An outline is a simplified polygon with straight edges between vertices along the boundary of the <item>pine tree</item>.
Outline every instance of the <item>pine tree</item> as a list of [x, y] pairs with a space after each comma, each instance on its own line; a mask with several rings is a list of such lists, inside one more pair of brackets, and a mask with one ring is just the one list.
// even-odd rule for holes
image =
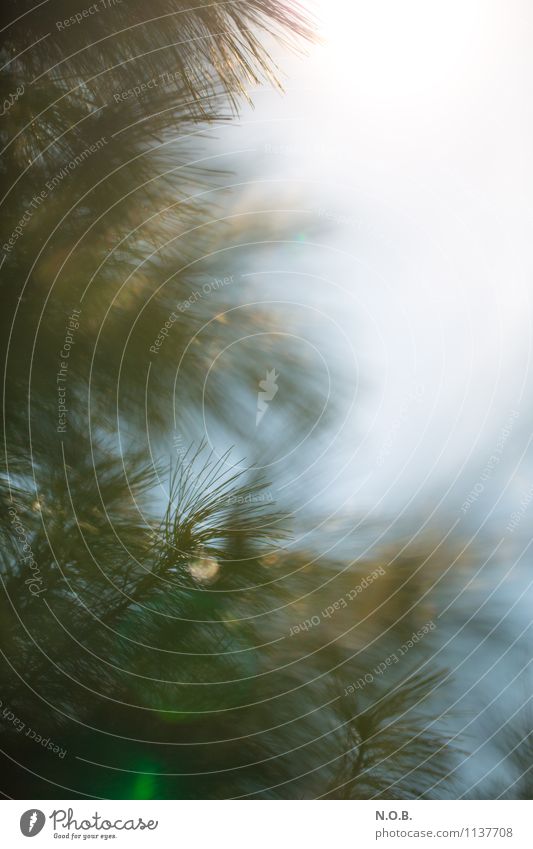
[[[224, 173], [209, 166], [209, 134], [219, 123], [231, 120], [253, 87], [278, 80], [267, 46], [273, 38], [295, 48], [314, 35], [305, 13], [294, 3], [266, 0], [187, 4], [173, 0], [98, 0], [87, 14], [62, 1], [52, 5], [8, 2], [3, 25], [2, 72], [3, 349], [4, 403], [2, 497], [2, 745], [6, 762], [3, 793], [15, 797], [208, 798], [257, 796], [264, 798], [414, 796], [424, 792], [416, 767], [426, 760], [437, 775], [442, 768], [434, 735], [417, 733], [413, 723], [425, 693], [435, 689], [436, 679], [410, 671], [408, 679], [347, 698], [342, 690], [384, 655], [373, 639], [377, 614], [339, 638], [340, 619], [320, 631], [291, 636], [292, 626], [313, 616], [313, 591], [321, 587], [324, 608], [375, 565], [362, 562], [330, 586], [349, 566], [289, 544], [291, 519], [263, 498], [269, 483], [233, 453], [217, 457], [202, 441], [202, 388], [210, 347], [232, 340], [231, 319], [216, 320], [238, 297], [229, 289], [168, 318], [220, 272], [219, 253], [229, 234], [216, 220], [227, 196]], [[317, 401], [310, 385], [305, 405], [295, 399], [306, 376], [295, 355], [287, 371], [294, 388], [287, 416], [303, 417]], [[232, 419], [232, 386], [208, 400], [222, 424]], [[239, 364], [242, 381], [256, 379], [253, 361]]]

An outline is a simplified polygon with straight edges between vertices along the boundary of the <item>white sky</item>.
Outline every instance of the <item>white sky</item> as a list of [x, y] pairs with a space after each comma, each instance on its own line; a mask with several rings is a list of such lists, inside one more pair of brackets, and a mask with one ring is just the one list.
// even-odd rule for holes
[[[296, 267], [325, 276], [332, 284], [310, 290], [309, 299], [337, 319], [353, 341], [366, 387], [357, 404], [352, 427], [331, 450], [343, 457], [360, 445], [345, 486], [357, 491], [352, 503], [380, 512], [422, 496], [430, 485], [444, 491], [466, 461], [465, 477], [460, 477], [455, 497], [457, 508], [475, 483], [513, 408], [520, 411], [512, 438], [521, 444], [505, 449], [510, 464], [529, 437], [532, 245], [533, 149], [533, 4], [516, 0], [443, 2], [321, 0], [317, 5], [327, 43], [311, 49], [309, 58], [279, 57], [286, 74], [284, 97], [263, 88], [254, 95], [255, 110], [246, 110], [239, 125], [220, 132], [232, 150], [250, 149], [238, 159], [249, 179], [273, 178], [276, 186], [249, 189], [245, 202], [256, 208], [275, 199], [279, 206], [315, 211], [313, 225], [326, 220], [331, 228], [321, 249], [312, 248]], [[512, 476], [511, 502], [533, 483], [527, 463]], [[278, 266], [296, 261], [279, 250]]]

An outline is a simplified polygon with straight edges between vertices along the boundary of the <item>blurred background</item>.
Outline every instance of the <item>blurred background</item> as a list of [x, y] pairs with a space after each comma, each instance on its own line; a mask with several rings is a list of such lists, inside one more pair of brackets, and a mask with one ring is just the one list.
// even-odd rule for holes
[[137, 2], [81, 8], [10, 3], [2, 61], [4, 217], [2, 244], [4, 440], [2, 489], [3, 671], [0, 712], [5, 796], [30, 798], [531, 798], [531, 538], [530, 213], [533, 69], [528, 40], [533, 12], [526, 2], [318, 2], [301, 6], [260, 0], [189, 7], [173, 0], [158, 0], [150, 14]]

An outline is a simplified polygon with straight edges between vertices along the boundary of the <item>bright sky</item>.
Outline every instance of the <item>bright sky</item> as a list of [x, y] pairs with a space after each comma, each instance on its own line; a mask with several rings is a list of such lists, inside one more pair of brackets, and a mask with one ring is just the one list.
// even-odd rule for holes
[[[370, 387], [357, 406], [353, 433], [364, 431], [364, 441], [353, 466], [365, 482], [355, 497], [358, 504], [389, 506], [425, 492], [429, 481], [451, 482], [465, 461], [465, 476], [458, 479], [455, 498], [459, 505], [475, 481], [512, 409], [522, 409], [514, 433], [528, 436], [531, 324], [531, 199], [533, 195], [533, 55], [529, 44], [533, 21], [533, 6], [524, 0], [462, 0], [458, 2], [320, 0], [316, 5], [326, 42], [305, 59], [279, 57], [286, 74], [286, 96], [258, 91], [255, 110], [245, 113], [240, 128], [227, 131], [233, 149], [252, 147], [256, 158], [246, 162], [254, 174], [275, 177], [278, 202], [307, 210], [333, 227], [319, 256], [310, 249], [310, 265], [332, 282], [312, 297], [340, 320], [356, 347], [364, 380]], [[528, 464], [513, 475], [515, 490], [531, 485]], [[248, 199], [256, 208], [269, 191], [255, 188]]]

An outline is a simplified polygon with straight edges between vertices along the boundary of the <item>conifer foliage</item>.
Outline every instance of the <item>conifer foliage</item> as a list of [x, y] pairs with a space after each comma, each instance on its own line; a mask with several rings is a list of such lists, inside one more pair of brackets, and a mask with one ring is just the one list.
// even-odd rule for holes
[[[217, 221], [226, 198], [226, 176], [207, 138], [220, 124], [231, 120], [260, 83], [278, 84], [270, 47], [275, 40], [298, 50], [314, 33], [307, 14], [293, 0], [196, 0], [100, 0], [86, 5], [59, 0], [36, 3], [7, 0], [3, 10], [0, 82], [2, 87], [2, 364], [4, 406], [1, 481], [1, 736], [3, 794], [17, 798], [212, 798], [235, 797], [287, 798], [421, 795], [425, 789], [415, 767], [424, 760], [440, 775], [444, 766], [435, 737], [410, 720], [439, 682], [410, 669], [408, 685], [389, 679], [350, 699], [343, 689], [388, 651], [376, 648], [368, 618], [354, 601], [350, 637], [338, 641], [333, 619], [319, 635], [291, 636], [291, 625], [312, 615], [312, 591], [324, 585], [323, 607], [334, 601], [339, 585], [327, 590], [332, 574], [355, 583], [373, 564], [334, 563], [290, 542], [291, 522], [266, 496], [269, 482], [233, 452], [219, 456], [205, 443], [201, 425], [204, 402], [213, 404], [222, 428], [231, 418], [233, 405], [203, 398], [201, 390], [213, 350], [231, 342], [232, 324], [216, 317], [239, 298], [234, 286], [170, 319], [176, 305], [221, 273], [220, 254], [228, 233]], [[245, 384], [254, 363], [242, 361], [239, 377]], [[300, 385], [302, 377], [294, 360], [292, 377]]]

